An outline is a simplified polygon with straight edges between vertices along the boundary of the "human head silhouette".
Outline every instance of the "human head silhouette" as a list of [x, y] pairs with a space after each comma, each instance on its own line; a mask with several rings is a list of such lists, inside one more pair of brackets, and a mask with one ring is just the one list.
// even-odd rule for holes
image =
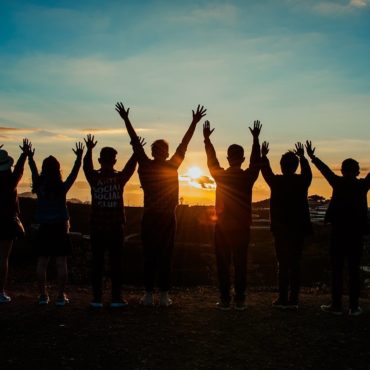
[[151, 144], [152, 155], [154, 159], [161, 160], [166, 160], [169, 156], [169, 146], [168, 142], [162, 139], [161, 139], [154, 141], [152, 145]]
[[242, 163], [243, 163], [245, 159], [244, 154], [244, 150], [242, 146], [235, 144], [233, 144], [228, 147], [227, 156], [228, 161], [230, 166], [236, 166], [240, 167]]
[[359, 163], [355, 160], [351, 158], [350, 158], [343, 160], [341, 167], [341, 172], [344, 177], [350, 177], [355, 178], [360, 174], [360, 170]]
[[61, 176], [60, 171], [60, 164], [58, 160], [53, 156], [50, 155], [50, 156], [44, 159], [42, 165], [42, 174], [47, 177], [59, 177]]
[[298, 157], [291, 151], [289, 151], [282, 155], [280, 162], [281, 170], [284, 175], [290, 175], [295, 173], [298, 167], [299, 162]]
[[114, 148], [110, 147], [103, 147], [100, 152], [100, 156], [98, 160], [103, 170], [112, 170], [116, 162], [116, 158], [117, 152]]

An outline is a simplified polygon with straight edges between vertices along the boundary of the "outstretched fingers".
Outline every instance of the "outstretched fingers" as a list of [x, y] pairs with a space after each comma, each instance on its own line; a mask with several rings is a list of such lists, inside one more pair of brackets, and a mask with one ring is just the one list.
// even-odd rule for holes
[[145, 142], [145, 138], [144, 138], [140, 136], [138, 136], [138, 139], [141, 146], [143, 147], [148, 143]]
[[314, 157], [316, 147], [312, 147], [312, 142], [308, 140], [306, 142], [306, 149], [307, 153], [310, 158]]
[[84, 141], [86, 145], [87, 149], [92, 149], [96, 146], [97, 142], [96, 140], [95, 142], [95, 138], [94, 135], [88, 134], [86, 138], [84, 138]]
[[264, 156], [266, 156], [268, 154], [269, 150], [269, 143], [265, 141], [262, 144], [261, 150], [261, 154]]
[[198, 105], [195, 112], [192, 109], [193, 121], [194, 122], [199, 122], [206, 114], [207, 109], [204, 106]]
[[254, 137], [258, 137], [261, 131], [262, 127], [262, 125], [259, 120], [255, 120], [253, 126], [253, 128], [249, 127], [249, 129], [251, 133]]

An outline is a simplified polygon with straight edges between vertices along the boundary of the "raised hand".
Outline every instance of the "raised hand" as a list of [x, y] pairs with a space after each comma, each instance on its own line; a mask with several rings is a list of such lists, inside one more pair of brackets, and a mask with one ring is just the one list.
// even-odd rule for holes
[[193, 109], [192, 112], [193, 118], [192, 123], [197, 124], [206, 114], [207, 109], [203, 108], [205, 107], [203, 106], [198, 105], [195, 113]]
[[265, 155], [266, 157], [269, 151], [269, 143], [265, 141], [262, 144], [261, 151], [261, 155], [265, 157]]
[[141, 146], [144, 147], [146, 145], [145, 138], [143, 138], [139, 136], [138, 135], [138, 139]]
[[203, 125], [203, 135], [205, 139], [209, 139], [209, 138], [215, 129], [216, 128], [211, 129], [210, 127], [210, 123], [207, 119]]
[[130, 108], [125, 109], [125, 108], [122, 102], [117, 102], [115, 106], [115, 109], [119, 114], [123, 120], [127, 120], [129, 114]]
[[262, 127], [262, 125], [259, 120], [255, 120], [253, 126], [253, 130], [250, 126], [249, 129], [253, 137], [254, 138], [258, 138], [260, 134]]
[[91, 150], [96, 146], [97, 142], [97, 141], [94, 142], [95, 139], [93, 135], [89, 134], [88, 134], [86, 139], [84, 138], [85, 143], [88, 150]]
[[82, 156], [84, 149], [84, 145], [80, 142], [79, 142], [74, 145], [76, 145], [76, 149], [72, 148], [73, 151], [77, 157], [82, 157]]
[[307, 140], [305, 145], [306, 147], [307, 154], [312, 160], [315, 156], [315, 147], [312, 147], [312, 142]]
[[22, 145], [19, 146], [23, 153], [30, 157], [33, 157], [35, 151], [36, 150], [32, 149], [32, 143], [26, 138], [24, 138], [23, 141]]
[[293, 150], [294, 154], [301, 158], [302, 157], [304, 157], [304, 147], [302, 143], [298, 142], [295, 145], [295, 149]]

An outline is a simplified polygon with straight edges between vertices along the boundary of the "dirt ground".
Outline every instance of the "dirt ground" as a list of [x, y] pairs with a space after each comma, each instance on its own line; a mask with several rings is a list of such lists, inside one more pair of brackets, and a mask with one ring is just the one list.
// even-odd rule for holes
[[244, 312], [219, 312], [214, 307], [218, 292], [213, 288], [176, 289], [173, 294], [174, 304], [171, 308], [145, 308], [137, 304], [142, 292], [136, 289], [128, 289], [126, 297], [130, 304], [130, 308], [92, 310], [88, 308], [90, 296], [87, 288], [74, 286], [69, 288], [70, 305], [63, 308], [56, 307], [53, 302], [44, 308], [35, 304], [35, 286], [12, 287], [12, 303], [0, 306], [0, 369], [84, 369], [125, 370], [134, 369], [189, 370], [206, 369], [370, 369], [370, 299], [362, 299], [362, 306], [365, 312], [361, 317], [336, 317], [320, 312], [320, 304], [329, 302], [328, 294], [302, 294], [302, 306], [298, 312], [275, 311], [271, 307], [271, 302], [275, 293], [251, 291], [248, 298], [248, 309]]

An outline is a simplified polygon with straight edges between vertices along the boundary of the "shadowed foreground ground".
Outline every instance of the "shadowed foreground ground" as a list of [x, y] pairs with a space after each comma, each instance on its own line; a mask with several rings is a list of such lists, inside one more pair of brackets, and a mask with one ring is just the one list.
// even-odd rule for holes
[[34, 303], [35, 295], [29, 293], [30, 288], [13, 288], [13, 303], [0, 306], [0, 329], [1, 369], [106, 369], [162, 369], [298, 369], [368, 369], [370, 362], [369, 340], [370, 336], [370, 299], [364, 299], [361, 303], [366, 312], [358, 318], [329, 316], [317, 310], [319, 305], [328, 301], [328, 295], [303, 294], [302, 307], [298, 313], [275, 311], [270, 308], [273, 293], [251, 292], [249, 298], [249, 309], [244, 312], [219, 312], [213, 308], [218, 295], [215, 289], [201, 288], [175, 291], [173, 295], [175, 304], [167, 309], [140, 307], [137, 302], [141, 294], [139, 290], [129, 290], [127, 296], [131, 305], [129, 309], [113, 310], [108, 308], [98, 311], [91, 311], [88, 307], [90, 296], [87, 289], [71, 287], [70, 291], [71, 305], [61, 309], [51, 304], [46, 307], [39, 307]]

